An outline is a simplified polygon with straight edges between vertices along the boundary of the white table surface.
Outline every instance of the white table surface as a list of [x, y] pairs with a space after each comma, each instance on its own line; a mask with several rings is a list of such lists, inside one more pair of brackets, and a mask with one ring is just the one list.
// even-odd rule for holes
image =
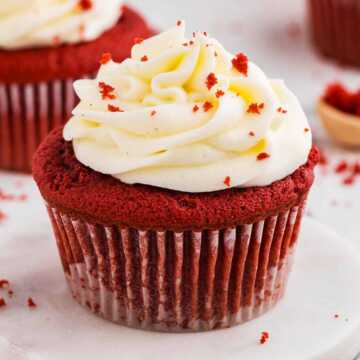
[[[329, 140], [319, 123], [314, 109], [316, 100], [328, 82], [336, 80], [341, 80], [352, 86], [360, 86], [360, 71], [351, 70], [342, 68], [333, 63], [320, 58], [313, 52], [308, 40], [304, 18], [304, 1], [300, 0], [224, 0], [220, 1], [206, 0], [130, 0], [129, 2], [139, 9], [159, 28], [165, 28], [172, 25], [179, 19], [186, 19], [189, 34], [195, 30], [207, 31], [224, 44], [226, 48], [234, 52], [241, 51], [246, 53], [271, 77], [284, 78], [288, 85], [299, 97], [310, 120], [316, 142], [327, 155], [331, 163], [326, 169], [320, 167], [317, 172], [317, 178], [309, 200], [308, 213], [316, 219], [330, 226], [341, 235], [351, 240], [360, 249], [360, 239], [358, 227], [360, 208], [360, 177], [355, 185], [347, 187], [341, 184], [341, 177], [335, 174], [333, 168], [340, 159], [353, 160], [360, 159], [360, 152], [350, 151], [339, 148]], [[25, 233], [30, 229], [24, 220], [45, 213], [40, 203], [40, 198], [30, 178], [25, 176], [15, 176], [0, 172], [0, 189], [19, 194], [28, 193], [34, 206], [32, 211], [26, 203], [0, 201], [0, 210], [8, 213], [8, 218], [0, 221], [0, 245], [15, 222], [19, 224], [19, 246], [27, 246]], [[300, 23], [301, 33], [295, 37], [288, 35], [289, 23]], [[37, 229], [37, 233], [45, 235], [49, 230], [49, 225], [44, 215], [41, 229]], [[31, 247], [28, 254], [31, 256]]]

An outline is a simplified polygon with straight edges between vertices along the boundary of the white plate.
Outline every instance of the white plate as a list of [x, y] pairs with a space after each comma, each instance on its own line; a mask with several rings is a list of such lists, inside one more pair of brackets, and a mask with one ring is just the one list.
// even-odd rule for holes
[[[353, 348], [360, 324], [360, 283], [357, 279], [360, 273], [360, 259], [350, 244], [322, 225], [306, 217], [304, 222], [294, 269], [286, 298], [278, 307], [263, 317], [239, 327], [215, 332], [186, 335], [153, 333], [128, 329], [104, 321], [89, 313], [73, 301], [66, 287], [54, 243], [44, 209], [40, 205], [32, 185], [28, 183], [26, 191], [31, 194], [32, 200], [22, 205], [9, 205], [7, 209], [10, 214], [9, 220], [3, 225], [0, 240], [0, 277], [6, 277], [11, 281], [16, 295], [0, 313], [0, 360], [68, 360], [77, 359], [135, 360], [139, 359], [168, 360], [200, 359], [253, 360], [349, 360], [354, 358], [357, 349]], [[35, 310], [29, 310], [25, 302], [31, 295], [39, 307]], [[270, 332], [269, 342], [260, 346], [259, 341], [262, 331]]]

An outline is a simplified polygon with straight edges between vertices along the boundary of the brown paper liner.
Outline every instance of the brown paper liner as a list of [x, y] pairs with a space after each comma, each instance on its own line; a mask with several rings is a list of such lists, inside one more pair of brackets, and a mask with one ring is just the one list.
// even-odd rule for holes
[[317, 48], [325, 55], [333, 58], [345, 64], [360, 66], [360, 2], [357, 0], [308, 0], [308, 5], [310, 18], [310, 22], [313, 40]]
[[63, 124], [70, 118], [72, 110], [76, 105], [78, 101], [77, 97], [73, 89], [73, 83], [74, 79], [67, 79], [65, 80], [56, 80], [49, 82], [22, 84], [0, 84], [0, 169], [27, 172], [31, 172], [31, 163], [33, 155], [40, 143], [52, 129]]
[[95, 225], [69, 215], [53, 207], [48, 207], [66, 277], [73, 296], [80, 304], [104, 318], [131, 327], [162, 331], [200, 331], [228, 327], [254, 319], [271, 309], [283, 296], [292, 262], [295, 244], [298, 236], [304, 205], [303, 202], [287, 211], [255, 223], [228, 229], [178, 232], [168, 231], [145, 231], [117, 226]]

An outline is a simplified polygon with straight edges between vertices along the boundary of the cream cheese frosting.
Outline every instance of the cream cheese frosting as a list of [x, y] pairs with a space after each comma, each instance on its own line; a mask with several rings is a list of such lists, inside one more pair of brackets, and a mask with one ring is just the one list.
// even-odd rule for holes
[[205, 33], [194, 33], [191, 40], [185, 39], [185, 22], [179, 22], [174, 28], [135, 45], [130, 58], [121, 63], [109, 61], [102, 66], [95, 80], [79, 80], [73, 85], [82, 102], [73, 110], [73, 116], [65, 127], [63, 133], [65, 140], [72, 141], [75, 154], [80, 162], [96, 171], [110, 175], [128, 184], [140, 183], [185, 192], [209, 192], [235, 187], [266, 186], [289, 175], [306, 162], [312, 145], [312, 138], [307, 119], [297, 99], [281, 80], [271, 80], [243, 54], [233, 55], [226, 51], [219, 42], [211, 38]]
[[20, 0], [0, 0], [0, 48], [7, 49], [14, 49], [64, 44], [70, 44], [89, 41], [96, 39], [107, 30], [116, 24], [121, 15], [121, 10], [122, 0]]

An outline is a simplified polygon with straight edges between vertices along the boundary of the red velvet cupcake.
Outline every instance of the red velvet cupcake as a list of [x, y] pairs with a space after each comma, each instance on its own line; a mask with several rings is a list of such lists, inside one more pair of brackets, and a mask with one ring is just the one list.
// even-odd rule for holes
[[296, 98], [281, 81], [272, 81], [242, 53], [231, 57], [216, 40], [197, 32], [190, 41], [185, 38], [183, 21], [174, 28], [133, 47], [131, 58], [120, 64], [110, 61], [102, 66], [96, 80], [80, 80], [74, 84], [81, 101], [65, 128], [53, 131], [38, 149], [33, 162], [34, 177], [45, 200], [54, 230], [65, 274], [74, 298], [92, 312], [117, 323], [139, 328], [166, 331], [199, 331], [227, 327], [250, 320], [268, 311], [283, 297], [299, 232], [306, 199], [314, 178], [313, 170], [318, 160], [318, 151], [312, 148], [311, 134], [304, 114]]
[[51, 4], [30, 0], [16, 6], [11, 0], [1, 1], [0, 10], [0, 159], [0, 169], [23, 171], [30, 171], [32, 157], [38, 145], [53, 128], [65, 123], [78, 101], [72, 85], [74, 79], [93, 76], [98, 68], [101, 55], [111, 49], [114, 59], [121, 61], [128, 57], [135, 37], [148, 37], [152, 32], [142, 17], [130, 8], [121, 6], [122, 0], [104, 3], [98, 0], [80, 1], [70, 0]]
[[324, 55], [334, 59], [344, 64], [356, 66], [360, 66], [360, 45], [359, 41], [360, 35], [360, 3], [356, 0], [308, 0], [309, 15], [313, 41], [317, 49]]

